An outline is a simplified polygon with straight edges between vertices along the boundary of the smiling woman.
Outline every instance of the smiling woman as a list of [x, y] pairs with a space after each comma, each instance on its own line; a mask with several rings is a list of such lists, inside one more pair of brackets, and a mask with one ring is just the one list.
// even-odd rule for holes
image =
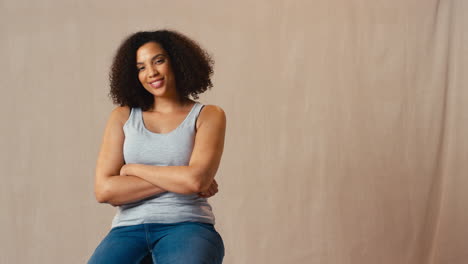
[[95, 194], [98, 202], [110, 204], [117, 207], [118, 211], [113, 220], [111, 230], [95, 250], [88, 263], [178, 263], [222, 263], [224, 256], [224, 244], [222, 238], [215, 228], [215, 216], [207, 199], [218, 192], [218, 185], [214, 178], [218, 169], [223, 151], [226, 126], [226, 117], [222, 108], [215, 105], [205, 105], [188, 97], [198, 99], [198, 95], [211, 87], [212, 61], [196, 42], [176, 31], [161, 30], [149, 32], [138, 32], [128, 37], [119, 47], [111, 69], [111, 95], [115, 104], [119, 105], [111, 113], [106, 126], [96, 166], [95, 181]]
[[172, 70], [170, 60], [166, 57], [168, 57], [161, 45], [155, 42], [148, 42], [140, 47], [137, 51], [137, 68], [139, 81], [148, 92], [156, 96], [156, 95], [163, 96], [163, 92], [168, 96], [175, 98], [177, 97], [177, 91], [175, 87], [175, 78]]
[[[198, 95], [212, 88], [211, 76], [213, 73], [213, 68], [214, 62], [209, 54], [204, 50], [200, 46], [197, 42], [178, 32], [173, 30], [161, 30], [152, 32], [138, 32], [128, 37], [119, 47], [115, 56], [109, 77], [110, 79], [110, 91], [109, 95], [115, 104], [123, 106], [141, 106], [144, 112], [154, 105], [154, 96], [145, 89], [140, 79], [140, 68], [143, 72], [148, 70], [149, 63], [141, 58], [137, 60], [137, 50], [141, 47], [148, 43], [156, 43], [163, 56], [158, 56], [153, 62], [155, 66], [160, 63], [164, 63], [169, 60], [175, 81], [179, 99], [187, 98], [190, 94], [195, 99], [199, 99]], [[155, 56], [159, 55], [159, 53], [152, 55]]]

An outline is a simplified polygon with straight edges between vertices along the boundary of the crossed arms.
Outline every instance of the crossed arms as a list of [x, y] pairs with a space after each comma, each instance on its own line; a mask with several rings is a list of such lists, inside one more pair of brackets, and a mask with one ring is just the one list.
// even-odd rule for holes
[[106, 126], [96, 166], [95, 181], [95, 195], [98, 202], [103, 203], [108, 203], [115, 206], [137, 201], [153, 195], [168, 191], [183, 194], [197, 194], [202, 197], [209, 197], [215, 194], [218, 186], [214, 178], [220, 163], [223, 150], [226, 125], [226, 119], [224, 111], [220, 107], [213, 105], [206, 105], [198, 118], [200, 123], [197, 131], [189, 165], [185, 166], [156, 166], [140, 164], [124, 164], [122, 149], [124, 140], [123, 125], [129, 114], [129, 107], [116, 107], [112, 112]]

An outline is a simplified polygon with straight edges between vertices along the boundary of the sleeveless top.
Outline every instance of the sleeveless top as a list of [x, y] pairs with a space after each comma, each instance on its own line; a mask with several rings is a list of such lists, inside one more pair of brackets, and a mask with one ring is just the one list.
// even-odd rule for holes
[[[165, 134], [151, 132], [145, 127], [141, 108], [131, 108], [130, 116], [123, 127], [125, 138], [123, 146], [123, 152], [125, 163], [135, 163], [160, 166], [187, 166], [189, 163], [194, 144], [195, 134], [195, 124], [200, 112], [204, 105], [196, 101], [192, 108], [186, 117], [178, 127], [170, 132]], [[197, 194], [182, 194], [166, 191], [166, 192], [151, 196], [138, 201], [118, 206], [118, 210], [112, 221], [112, 227], [134, 225], [146, 223], [173, 223], [189, 221], [215, 224], [215, 218], [211, 207], [206, 198], [199, 197]]]

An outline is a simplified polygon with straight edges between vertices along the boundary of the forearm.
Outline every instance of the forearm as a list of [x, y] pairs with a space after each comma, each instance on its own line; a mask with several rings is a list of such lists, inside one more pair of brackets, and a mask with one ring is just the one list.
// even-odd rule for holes
[[126, 175], [133, 175], [160, 187], [168, 191], [181, 194], [193, 194], [199, 192], [197, 185], [195, 181], [195, 173], [194, 169], [188, 166], [157, 166], [141, 164], [128, 164], [129, 165]]
[[106, 183], [106, 196], [107, 198], [105, 202], [111, 204], [115, 206], [129, 203], [141, 200], [148, 197], [165, 192], [165, 190], [143, 179], [135, 176], [125, 176], [117, 175], [109, 177]]

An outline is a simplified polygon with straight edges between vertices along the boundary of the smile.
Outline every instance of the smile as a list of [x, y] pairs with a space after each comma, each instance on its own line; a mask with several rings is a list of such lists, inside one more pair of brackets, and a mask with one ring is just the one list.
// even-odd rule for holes
[[159, 88], [163, 86], [164, 82], [164, 80], [163, 79], [150, 83], [150, 86], [154, 88]]

